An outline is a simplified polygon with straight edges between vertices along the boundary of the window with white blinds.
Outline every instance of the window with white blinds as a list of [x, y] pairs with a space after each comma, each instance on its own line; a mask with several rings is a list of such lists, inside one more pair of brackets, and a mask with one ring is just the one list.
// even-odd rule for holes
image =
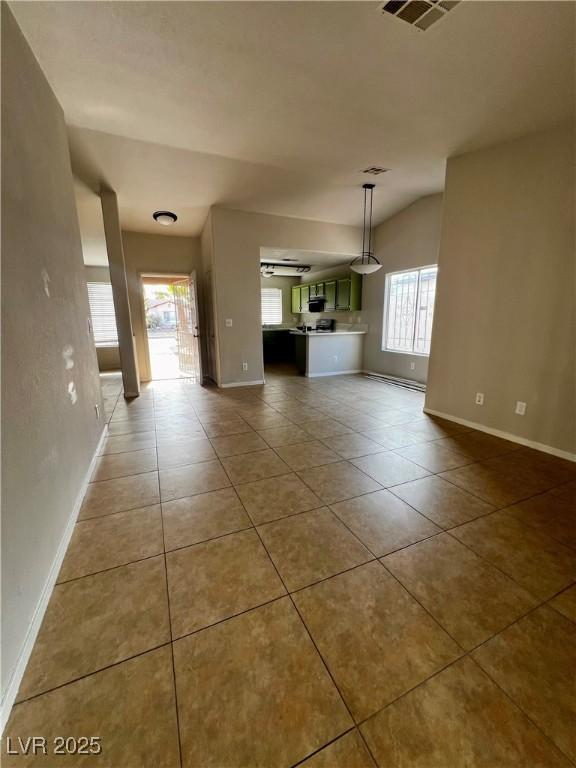
[[425, 268], [388, 274], [386, 278], [385, 322], [384, 327], [383, 350], [429, 355], [430, 349], [438, 266], [430, 266]]
[[262, 325], [274, 325], [282, 323], [282, 290], [275, 288], [263, 288], [261, 291], [261, 303]]
[[93, 334], [96, 346], [118, 346], [118, 341], [116, 321], [113, 301], [111, 284], [99, 282], [88, 282], [87, 285], [92, 322]]

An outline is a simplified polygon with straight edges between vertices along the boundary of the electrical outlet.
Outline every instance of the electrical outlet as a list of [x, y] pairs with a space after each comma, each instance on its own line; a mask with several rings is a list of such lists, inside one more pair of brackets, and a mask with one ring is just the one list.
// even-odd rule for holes
[[225, 319], [225, 326], [228, 327], [232, 327], [233, 325], [233, 320], [231, 319]]
[[413, 362], [410, 363], [410, 368], [411, 370], [415, 370], [415, 363]]
[[475, 404], [481, 406], [484, 404], [484, 393], [478, 392], [477, 391], [475, 398]]
[[242, 365], [242, 370], [245, 371], [243, 372], [248, 371], [248, 364], [247, 362], [243, 362]]
[[517, 401], [516, 404], [515, 410], [515, 414], [523, 416], [525, 415], [526, 411], [527, 404], [525, 402], [521, 401]]

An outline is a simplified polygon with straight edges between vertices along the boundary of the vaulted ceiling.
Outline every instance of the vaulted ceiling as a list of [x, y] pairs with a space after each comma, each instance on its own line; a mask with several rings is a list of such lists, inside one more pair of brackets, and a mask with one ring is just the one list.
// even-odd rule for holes
[[[10, 2], [12, 8], [64, 110], [69, 127], [73, 165], [80, 178], [94, 187], [104, 180], [117, 190], [124, 228], [159, 233], [150, 216], [155, 209], [176, 210], [180, 221], [165, 234], [198, 234], [211, 205], [358, 225], [361, 220], [361, 183], [376, 181], [375, 218], [377, 223], [419, 197], [442, 190], [446, 157], [530, 132], [569, 119], [574, 109], [574, 2], [464, 0], [426, 32], [380, 11], [377, 2]], [[374, 178], [360, 172], [373, 164], [390, 171]]]

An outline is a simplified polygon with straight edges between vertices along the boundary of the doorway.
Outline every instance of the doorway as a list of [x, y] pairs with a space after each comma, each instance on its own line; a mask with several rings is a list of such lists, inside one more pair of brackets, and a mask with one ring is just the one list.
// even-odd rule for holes
[[151, 380], [179, 379], [183, 378], [200, 381], [200, 359], [199, 355], [196, 286], [194, 275], [141, 275], [150, 375]]

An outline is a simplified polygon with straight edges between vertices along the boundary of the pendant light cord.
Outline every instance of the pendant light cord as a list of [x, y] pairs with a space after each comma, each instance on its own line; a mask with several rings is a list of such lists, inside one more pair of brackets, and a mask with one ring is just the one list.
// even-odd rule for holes
[[367, 191], [364, 187], [364, 200], [363, 223], [363, 233], [362, 248], [362, 252], [361, 263], [364, 264], [365, 245], [366, 225], [366, 207], [367, 209], [366, 194]]
[[370, 261], [370, 257], [372, 253], [372, 219], [373, 197], [373, 189], [370, 189], [370, 206], [369, 223], [368, 236], [369, 234], [368, 247], [368, 262]]

